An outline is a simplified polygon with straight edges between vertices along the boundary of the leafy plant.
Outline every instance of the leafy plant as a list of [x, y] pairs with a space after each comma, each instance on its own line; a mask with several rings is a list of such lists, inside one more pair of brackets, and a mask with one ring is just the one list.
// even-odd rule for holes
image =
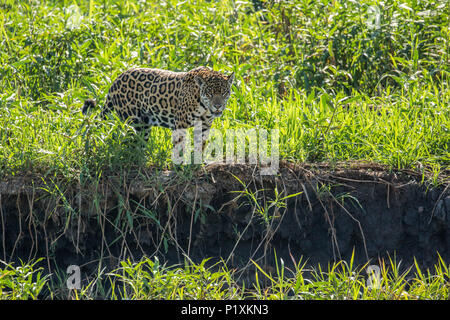
[[0, 299], [15, 300], [38, 299], [39, 294], [48, 281], [49, 275], [43, 275], [42, 267], [35, 267], [42, 259], [42, 258], [28, 264], [21, 261], [21, 265], [16, 267], [12, 264], [7, 264], [0, 260], [3, 266], [0, 270]]

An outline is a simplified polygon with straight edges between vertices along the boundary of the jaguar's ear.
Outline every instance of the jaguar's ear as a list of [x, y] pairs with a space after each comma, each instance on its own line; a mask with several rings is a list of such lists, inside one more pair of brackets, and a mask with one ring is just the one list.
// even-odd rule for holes
[[195, 76], [194, 79], [196, 83], [199, 87], [200, 89], [205, 83], [205, 82], [203, 78], [199, 76]]
[[234, 78], [234, 72], [232, 72], [228, 77], [228, 82], [231, 87], [232, 82], [233, 84]]

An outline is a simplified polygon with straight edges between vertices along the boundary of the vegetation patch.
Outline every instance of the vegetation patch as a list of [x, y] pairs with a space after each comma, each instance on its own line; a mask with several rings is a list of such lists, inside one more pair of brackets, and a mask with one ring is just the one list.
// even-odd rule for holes
[[[12, 177], [1, 183], [0, 209], [2, 225], [2, 261], [31, 261], [42, 256], [41, 265], [64, 290], [67, 266], [80, 265], [84, 286], [100, 276], [126, 266], [134, 270], [139, 260], [167, 266], [181, 265], [200, 266], [224, 281], [233, 273], [233, 287], [238, 291], [258, 285], [261, 280], [272, 281], [272, 276], [282, 263], [284, 268], [294, 271], [300, 262], [308, 270], [350, 260], [355, 267], [375, 265], [381, 268], [381, 263], [394, 256], [395, 265], [401, 273], [414, 264], [420, 269], [432, 269], [437, 260], [447, 261], [450, 257], [448, 245], [450, 209], [448, 183], [434, 185], [427, 178], [424, 183], [422, 175], [408, 170], [387, 172], [387, 167], [362, 163], [327, 165], [297, 165], [282, 161], [278, 176], [260, 176], [258, 167], [246, 165], [234, 166], [215, 164], [182, 172], [140, 172], [128, 177], [110, 175], [91, 189], [62, 180], [57, 181], [28, 177]], [[136, 290], [140, 292], [136, 297], [145, 297], [139, 289], [129, 288], [120, 293], [124, 296], [138, 294], [127, 290]], [[125, 282], [142, 275], [121, 272], [121, 276]], [[237, 298], [235, 294], [224, 290], [217, 297]], [[199, 295], [205, 299], [214, 293], [207, 290]], [[265, 292], [260, 286], [258, 298]], [[194, 294], [186, 292], [186, 297], [194, 298]], [[101, 293], [89, 293], [86, 297]]]
[[171, 1], [154, 3], [143, 1], [69, 2], [65, 1], [30, 3], [6, 1], [0, 15], [0, 87], [0, 175], [31, 171], [49, 174], [60, 174], [82, 180], [86, 175], [99, 176], [106, 167], [118, 172], [133, 166], [171, 166], [170, 130], [154, 128], [149, 142], [141, 152], [130, 146], [131, 127], [113, 118], [107, 121], [83, 117], [80, 111], [85, 98], [94, 98], [102, 105], [110, 85], [119, 74], [131, 67], [147, 67], [185, 71], [203, 64], [223, 72], [235, 71], [236, 80], [227, 110], [212, 126], [216, 130], [261, 128], [280, 131], [280, 156], [284, 159], [309, 162], [359, 160], [373, 161], [399, 168], [429, 168], [437, 174], [449, 164], [449, 43], [448, 2], [440, 3], [391, 1], [383, 6], [373, 1], [352, 2], [256, 1], [231, 1], [198, 3]]

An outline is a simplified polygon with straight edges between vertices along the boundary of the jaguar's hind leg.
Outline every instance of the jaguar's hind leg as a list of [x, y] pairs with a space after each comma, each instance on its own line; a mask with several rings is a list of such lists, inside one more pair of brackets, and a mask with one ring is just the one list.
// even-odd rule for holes
[[101, 111], [100, 116], [102, 120], [106, 119], [106, 115], [111, 112], [113, 111], [113, 104], [109, 94], [108, 93], [106, 100], [106, 101]]

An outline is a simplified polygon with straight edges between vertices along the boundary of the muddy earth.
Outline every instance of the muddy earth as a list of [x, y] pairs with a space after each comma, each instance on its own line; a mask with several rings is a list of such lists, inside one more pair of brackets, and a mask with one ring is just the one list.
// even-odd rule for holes
[[143, 257], [156, 257], [169, 265], [184, 262], [187, 258], [197, 263], [208, 257], [213, 264], [221, 259], [230, 267], [251, 274], [254, 270], [253, 260], [268, 271], [274, 271], [276, 267], [275, 253], [279, 266], [281, 261], [289, 268], [301, 261], [309, 265], [326, 264], [341, 259], [349, 260], [353, 252], [356, 265], [379, 263], [379, 259], [394, 259], [405, 267], [412, 266], [415, 257], [421, 267], [432, 268], [438, 261], [438, 252], [446, 263], [450, 263], [450, 191], [448, 179], [433, 185], [420, 174], [410, 171], [393, 171], [378, 165], [360, 163], [328, 165], [314, 165], [281, 163], [277, 176], [261, 176], [258, 168], [248, 165], [210, 165], [200, 168], [180, 168], [177, 172], [152, 170], [136, 172], [125, 176], [103, 174], [103, 178], [94, 183], [87, 179], [73, 179], [69, 181], [57, 177], [45, 178], [30, 175], [7, 177], [0, 182], [0, 260], [7, 262], [29, 261], [34, 258], [44, 257], [41, 264], [47, 271], [64, 270], [71, 264], [79, 265], [86, 274], [95, 272], [100, 264], [109, 270], [119, 267], [119, 261], [127, 258], [137, 262]]

